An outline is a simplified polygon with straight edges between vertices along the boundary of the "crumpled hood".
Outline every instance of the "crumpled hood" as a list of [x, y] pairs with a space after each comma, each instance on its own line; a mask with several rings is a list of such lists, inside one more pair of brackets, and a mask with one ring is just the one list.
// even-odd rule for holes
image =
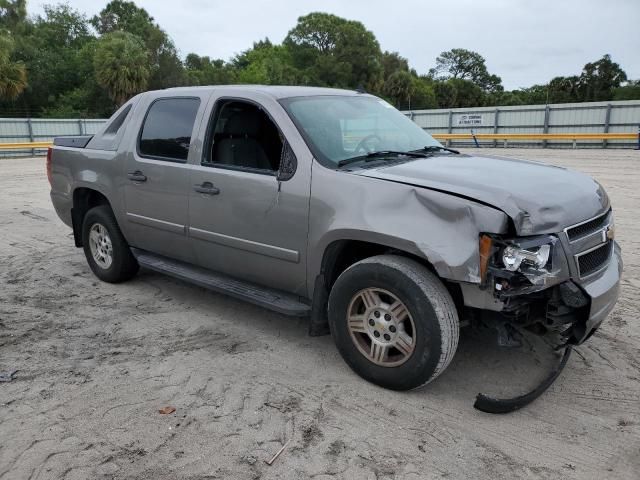
[[597, 182], [587, 175], [560, 167], [529, 161], [479, 155], [444, 154], [423, 158], [418, 158], [404, 163], [361, 170], [354, 172], [364, 176], [424, 187], [468, 198], [500, 209], [512, 218], [518, 235], [526, 235], [558, 232], [566, 227], [593, 217], [609, 208], [609, 201], [605, 191]]

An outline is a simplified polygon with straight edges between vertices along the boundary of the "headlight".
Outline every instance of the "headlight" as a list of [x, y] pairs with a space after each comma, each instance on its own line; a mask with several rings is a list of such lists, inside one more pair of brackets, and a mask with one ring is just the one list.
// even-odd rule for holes
[[518, 271], [523, 264], [540, 269], [544, 268], [549, 259], [551, 249], [550, 245], [546, 244], [535, 248], [529, 249], [520, 248], [515, 246], [508, 246], [504, 248], [502, 255], [502, 260], [505, 267], [508, 271]]
[[504, 295], [536, 292], [569, 279], [570, 273], [566, 256], [557, 236], [544, 234], [535, 236], [510, 238], [506, 239], [498, 235], [486, 234], [481, 234], [479, 245], [479, 262], [481, 284], [486, 285], [487, 280], [491, 281], [496, 291], [500, 291]]

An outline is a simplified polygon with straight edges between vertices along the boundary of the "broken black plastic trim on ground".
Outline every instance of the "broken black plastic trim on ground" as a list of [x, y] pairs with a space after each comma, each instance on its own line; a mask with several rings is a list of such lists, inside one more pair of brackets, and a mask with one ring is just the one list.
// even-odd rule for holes
[[572, 346], [567, 346], [559, 364], [545, 380], [535, 389], [527, 394], [509, 399], [499, 399], [493, 398], [481, 393], [477, 395], [474, 408], [486, 413], [499, 414], [509, 413], [522, 408], [531, 403], [544, 393], [555, 381], [566, 366], [572, 350]]

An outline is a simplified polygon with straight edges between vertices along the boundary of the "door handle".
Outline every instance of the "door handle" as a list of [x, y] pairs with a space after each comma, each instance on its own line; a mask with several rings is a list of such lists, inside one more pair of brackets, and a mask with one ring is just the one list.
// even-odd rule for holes
[[147, 178], [141, 171], [137, 170], [134, 172], [128, 173], [127, 176], [129, 180], [136, 182], [144, 182], [148, 179]]
[[194, 190], [199, 193], [210, 195], [218, 195], [221, 191], [210, 182], [205, 182], [200, 185], [196, 185], [194, 186]]

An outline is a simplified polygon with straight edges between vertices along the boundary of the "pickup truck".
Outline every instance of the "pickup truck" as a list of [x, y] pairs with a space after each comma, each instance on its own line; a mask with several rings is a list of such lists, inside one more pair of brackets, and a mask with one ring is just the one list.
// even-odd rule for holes
[[535, 162], [460, 153], [444, 146], [384, 100], [363, 92], [309, 87], [249, 86], [210, 86], [145, 92], [131, 99], [93, 136], [56, 138], [46, 160], [52, 201], [59, 218], [72, 228], [76, 247], [82, 247], [91, 270], [104, 282], [121, 282], [133, 277], [141, 266], [289, 315], [310, 317], [310, 334], [331, 333], [342, 357], [359, 376], [389, 389], [408, 390], [430, 382], [447, 368], [457, 349], [460, 326], [490, 326], [503, 344], [513, 344], [521, 331], [555, 339], [558, 346], [578, 345], [591, 336], [611, 311], [617, 299], [622, 265], [609, 198], [601, 185], [585, 174]]

